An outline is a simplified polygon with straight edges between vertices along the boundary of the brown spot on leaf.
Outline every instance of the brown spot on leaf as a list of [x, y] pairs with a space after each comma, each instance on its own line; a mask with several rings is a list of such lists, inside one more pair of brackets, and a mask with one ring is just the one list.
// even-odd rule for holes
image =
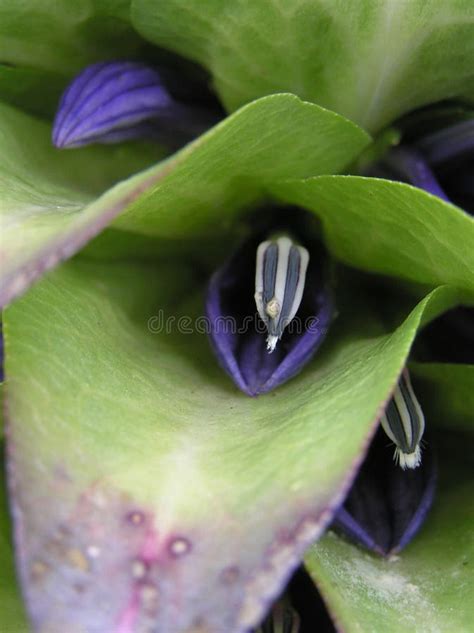
[[145, 521], [145, 516], [143, 512], [137, 511], [132, 511], [134, 512], [130, 512], [127, 516], [127, 520], [131, 525], [136, 526], [142, 525]]
[[76, 548], [71, 548], [66, 551], [66, 559], [72, 566], [81, 571], [88, 571], [90, 567], [89, 561], [80, 549]]
[[239, 567], [236, 565], [232, 565], [223, 569], [220, 574], [220, 580], [225, 584], [232, 584], [238, 580], [240, 573]]

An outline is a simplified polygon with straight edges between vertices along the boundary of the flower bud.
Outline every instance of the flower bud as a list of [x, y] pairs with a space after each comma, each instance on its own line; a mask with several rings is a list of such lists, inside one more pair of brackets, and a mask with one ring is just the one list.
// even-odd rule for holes
[[107, 143], [117, 142], [145, 135], [150, 129], [149, 121], [170, 111], [173, 107], [173, 100], [162, 83], [158, 71], [139, 63], [123, 61], [97, 63], [89, 66], [74, 79], [62, 96], [53, 126], [53, 143], [58, 148], [72, 148], [96, 142]]
[[255, 291], [255, 300], [258, 312], [268, 331], [267, 342], [267, 351], [273, 352], [277, 342], [281, 337], [285, 328], [293, 319], [300, 305], [305, 284], [306, 272], [309, 260], [309, 255], [306, 249], [293, 243], [289, 237], [283, 236], [274, 241], [265, 241], [260, 244], [257, 251]]
[[213, 275], [209, 283], [206, 304], [206, 310], [210, 323], [210, 340], [220, 364], [233, 380], [237, 387], [247, 394], [253, 396], [268, 392], [290, 379], [309, 361], [325, 338], [333, 313], [332, 299], [324, 278], [323, 257], [294, 244], [286, 236], [277, 240], [251, 241], [244, 246]]
[[411, 468], [417, 468], [421, 462], [421, 450], [420, 445], [425, 426], [424, 416], [418, 401], [413, 391], [408, 372], [406, 368], [402, 374], [380, 421], [385, 432], [396, 446], [394, 455], [394, 459], [402, 469]]

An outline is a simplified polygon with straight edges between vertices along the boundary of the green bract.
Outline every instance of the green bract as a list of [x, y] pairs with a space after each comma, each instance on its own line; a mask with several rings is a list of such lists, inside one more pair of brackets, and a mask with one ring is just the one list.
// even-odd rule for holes
[[[17, 547], [17, 563], [30, 615], [50, 633], [72, 630], [113, 632], [134, 595], [146, 583], [150, 591], [135, 632], [151, 627], [166, 633], [241, 633], [256, 625], [315, 539], [321, 535], [351, 483], [420, 327], [460, 303], [474, 305], [474, 220], [457, 208], [411, 186], [346, 174], [364, 149], [371, 151], [372, 133], [415, 107], [443, 99], [473, 94], [473, 10], [471, 1], [339, 2], [149, 0], [41, 3], [4, 1], [0, 5], [0, 153], [1, 281], [7, 381], [2, 390], [6, 404], [9, 481]], [[265, 206], [265, 214], [272, 204], [307, 210], [334, 260], [337, 317], [320, 351], [299, 376], [271, 393], [252, 399], [237, 391], [215, 361], [204, 333], [178, 331], [178, 319], [201, 317], [208, 274], [223, 262]], [[350, 633], [414, 627], [426, 606], [425, 631], [467, 630], [469, 620], [462, 611], [469, 568], [464, 563], [471, 521], [466, 510], [469, 494], [463, 465], [442, 458], [441, 492], [426, 528], [396, 562], [381, 561], [332, 535], [310, 548], [305, 562], [335, 618]], [[148, 142], [62, 151], [51, 148], [51, 116], [62, 88], [75, 73], [94, 61], [118, 58], [169, 60], [177, 69], [190, 68], [140, 37], [204, 66], [230, 116], [172, 156]], [[411, 372], [426, 408], [427, 426], [437, 427], [441, 446], [456, 428], [472, 433], [473, 366], [411, 363]], [[21, 633], [26, 624], [14, 584], [6, 507], [0, 507], [0, 630]], [[143, 571], [137, 564], [147, 546], [158, 563]], [[387, 300], [382, 307], [374, 298], [374, 286], [385, 288]], [[156, 330], [157, 317], [171, 319], [168, 330]], [[470, 440], [453, 434], [452, 448]], [[431, 583], [436, 573], [445, 577], [438, 587]]]
[[207, 0], [204, 8], [201, 0], [169, 0], [163, 3], [152, 0], [132, 0], [132, 23], [150, 41], [195, 60], [210, 70], [217, 90], [230, 111], [268, 93], [287, 91], [343, 114], [369, 130], [377, 130], [411, 109], [446, 98], [472, 93], [474, 82], [473, 60], [474, 54], [474, 7], [469, 0], [410, 0], [406, 2], [354, 0], [349, 3], [344, 0], [300, 0], [296, 3], [285, 0]]

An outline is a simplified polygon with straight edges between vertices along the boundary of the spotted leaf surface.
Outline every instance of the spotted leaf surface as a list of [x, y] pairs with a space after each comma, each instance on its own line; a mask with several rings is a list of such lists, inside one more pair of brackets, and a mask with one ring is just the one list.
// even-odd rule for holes
[[[403, 365], [419, 323], [456, 302], [459, 296], [449, 288], [440, 288], [421, 303], [393, 333], [381, 334], [371, 330], [367, 313], [362, 310], [358, 330], [353, 309], [344, 311], [317, 359], [298, 378], [269, 395], [253, 399], [239, 392], [215, 363], [205, 334], [179, 332], [177, 318], [202, 315], [203, 291], [191, 267], [139, 265], [131, 261], [105, 264], [78, 259], [57, 269], [6, 311], [5, 330], [7, 354], [10, 471], [18, 562], [30, 616], [37, 629], [56, 633], [74, 630], [142, 633], [152, 625], [163, 631], [243, 632], [259, 621], [312, 540], [322, 532], [352, 478], [383, 407]], [[160, 330], [158, 309], [168, 319]]]

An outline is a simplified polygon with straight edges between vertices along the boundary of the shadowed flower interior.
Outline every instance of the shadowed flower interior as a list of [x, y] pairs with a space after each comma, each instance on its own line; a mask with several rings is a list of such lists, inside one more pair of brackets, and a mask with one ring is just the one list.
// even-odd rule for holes
[[397, 553], [409, 543], [420, 529], [424, 522], [433, 502], [437, 477], [435, 462], [430, 444], [425, 448], [423, 460], [417, 469], [403, 470], [391, 460], [385, 434], [379, 431], [372, 444], [368, 454], [344, 503], [336, 515], [333, 526], [364, 547], [381, 555], [386, 556]]
[[[294, 282], [289, 280], [287, 261], [284, 272], [286, 287], [282, 280], [281, 305], [288, 316], [297, 312], [297, 317], [289, 322], [285, 330], [278, 330], [276, 337], [272, 330], [268, 329], [268, 303], [273, 297], [278, 265], [277, 246], [273, 247], [267, 242], [257, 238], [246, 243], [213, 275], [209, 283], [206, 301], [206, 310], [210, 323], [210, 338], [213, 349], [221, 365], [239, 389], [248, 395], [254, 396], [268, 392], [287, 381], [300, 371], [315, 353], [325, 338], [333, 313], [333, 303], [327, 280], [325, 258], [320, 246], [308, 247], [309, 260], [305, 277], [296, 273]], [[276, 250], [270, 264], [274, 264], [272, 272], [267, 269], [268, 276], [264, 291], [263, 267], [259, 267], [256, 255], [260, 244], [267, 245]], [[269, 291], [266, 304], [266, 315], [261, 305], [257, 316], [254, 295], [257, 271], [257, 293]], [[286, 307], [283, 295], [289, 289], [288, 282], [291, 287], [291, 298]], [[298, 289], [301, 293], [301, 300], [295, 310], [295, 295]], [[295, 263], [297, 271], [302, 261], [298, 259]], [[291, 249], [286, 249], [287, 256]], [[301, 281], [305, 282], [303, 290]]]

